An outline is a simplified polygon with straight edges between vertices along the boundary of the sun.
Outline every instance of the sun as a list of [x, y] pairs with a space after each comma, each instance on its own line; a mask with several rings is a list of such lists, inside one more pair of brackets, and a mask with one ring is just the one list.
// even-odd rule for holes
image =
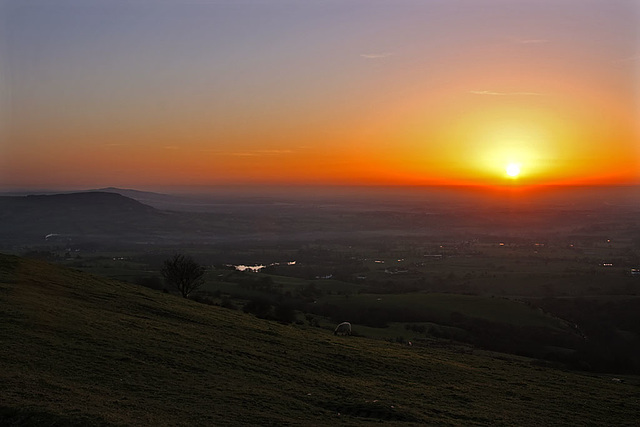
[[505, 170], [507, 175], [512, 178], [516, 178], [519, 176], [520, 172], [520, 164], [514, 163], [510, 163], [506, 166]]

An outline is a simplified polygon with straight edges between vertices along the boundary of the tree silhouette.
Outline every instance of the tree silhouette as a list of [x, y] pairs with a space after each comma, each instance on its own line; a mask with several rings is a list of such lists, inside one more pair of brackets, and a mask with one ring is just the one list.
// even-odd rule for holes
[[175, 254], [172, 258], [165, 260], [161, 272], [167, 284], [172, 287], [178, 290], [184, 298], [188, 298], [190, 293], [200, 288], [204, 282], [205, 268], [197, 263], [189, 256], [181, 254]]

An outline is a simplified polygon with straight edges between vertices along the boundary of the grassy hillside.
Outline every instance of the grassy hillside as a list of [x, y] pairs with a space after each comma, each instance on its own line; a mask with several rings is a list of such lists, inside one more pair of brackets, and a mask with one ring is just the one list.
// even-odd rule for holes
[[640, 388], [633, 378], [622, 383], [607, 377], [597, 377], [543, 368], [523, 359], [493, 357], [459, 353], [447, 348], [412, 347], [355, 337], [334, 337], [330, 331], [268, 322], [242, 313], [200, 304], [169, 295], [30, 260], [0, 255], [0, 424], [19, 425], [360, 425], [382, 420], [394, 425], [636, 425], [640, 408]]

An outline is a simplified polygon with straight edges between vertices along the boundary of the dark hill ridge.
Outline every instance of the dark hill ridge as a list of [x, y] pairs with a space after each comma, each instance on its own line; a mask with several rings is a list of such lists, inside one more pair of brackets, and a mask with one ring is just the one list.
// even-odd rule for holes
[[37, 208], [38, 209], [66, 210], [70, 209], [77, 210], [83, 210], [87, 213], [103, 212], [104, 213], [113, 213], [119, 210], [123, 210], [131, 212], [151, 212], [156, 210], [137, 201], [114, 192], [91, 192], [71, 193], [48, 195], [6, 196], [0, 197], [0, 202], [3, 206], [26, 210]]
[[160, 193], [154, 192], [144, 191], [133, 189], [127, 189], [115, 187], [106, 187], [98, 189], [92, 190], [89, 191], [96, 192], [104, 192], [115, 193], [127, 196], [132, 198], [139, 197], [154, 197], [152, 196], [161, 197], [167, 197], [167, 195]]
[[278, 324], [228, 310], [30, 260], [0, 254], [0, 425], [368, 425], [382, 420], [386, 425], [636, 425], [640, 406], [640, 390], [637, 385], [539, 367], [523, 359], [511, 358], [502, 360], [445, 349], [411, 347], [354, 337], [334, 337], [331, 331]]
[[[270, 218], [265, 219], [263, 214], [254, 207], [245, 210], [239, 215], [234, 212], [214, 212], [200, 213], [160, 210], [126, 196], [113, 192], [88, 191], [89, 192], [48, 195], [0, 196], [0, 249], [14, 250], [19, 247], [48, 243], [54, 246], [64, 244], [73, 247], [123, 247], [142, 244], [167, 244], [203, 242], [208, 244], [219, 241], [256, 240], [266, 237], [273, 237], [274, 233], [264, 227], [280, 216], [280, 211], [272, 213]], [[280, 231], [286, 228], [281, 226]]]
[[93, 190], [87, 190], [93, 192], [102, 192], [115, 193], [135, 200], [158, 209], [165, 210], [185, 210], [180, 208], [185, 204], [185, 198], [180, 196], [132, 189], [125, 189], [114, 187], [107, 187]]
[[10, 196], [0, 197], [0, 235], [5, 241], [13, 239], [24, 241], [30, 239], [44, 241], [46, 235], [56, 235], [76, 237], [81, 236], [107, 236], [115, 234], [122, 236], [139, 234], [162, 222], [166, 215], [151, 207], [117, 193], [103, 192], [76, 193], [49, 195]]

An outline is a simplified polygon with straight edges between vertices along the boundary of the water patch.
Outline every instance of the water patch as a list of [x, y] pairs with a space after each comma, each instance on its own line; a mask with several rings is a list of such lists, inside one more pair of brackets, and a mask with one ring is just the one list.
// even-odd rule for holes
[[245, 271], [258, 272], [265, 268], [269, 266], [288, 265], [295, 265], [297, 261], [289, 261], [285, 262], [279, 262], [273, 263], [266, 265], [246, 265], [242, 264], [238, 265], [230, 265], [233, 267], [237, 270], [240, 271]]
[[234, 268], [239, 271], [247, 271], [258, 272], [266, 267], [265, 265], [252, 265], [254, 266], [246, 265], [233, 265]]

